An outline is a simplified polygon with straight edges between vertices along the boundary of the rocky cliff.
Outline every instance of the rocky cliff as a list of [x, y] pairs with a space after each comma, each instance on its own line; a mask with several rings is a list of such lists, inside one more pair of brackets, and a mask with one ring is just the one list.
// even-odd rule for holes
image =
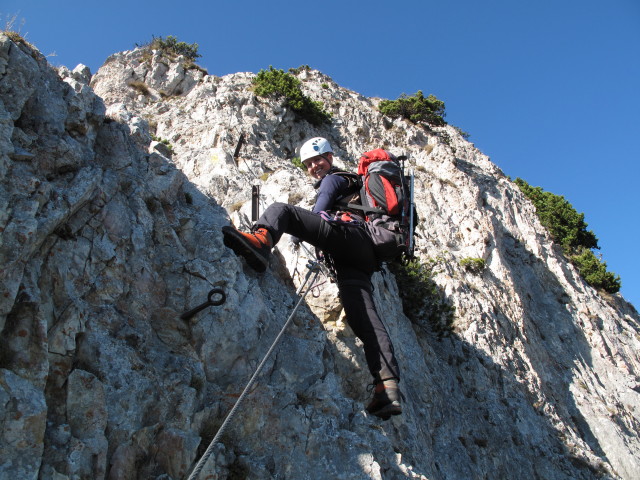
[[[431, 266], [436, 289], [432, 300], [455, 310], [451, 332], [445, 335], [424, 319], [405, 317], [394, 276], [386, 270], [375, 276], [375, 298], [394, 342], [403, 374], [404, 414], [385, 423], [366, 414], [368, 375], [359, 342], [345, 324], [334, 285], [324, 279], [306, 302], [204, 468], [202, 478], [373, 479], [423, 479], [538, 478], [550, 479], [637, 478], [640, 471], [640, 325], [637, 311], [620, 296], [600, 293], [587, 286], [538, 222], [533, 206], [494, 164], [450, 126], [428, 129], [381, 116], [374, 100], [343, 88], [318, 71], [304, 70], [297, 74], [307, 95], [323, 102], [334, 118], [330, 126], [312, 127], [276, 101], [257, 98], [249, 87], [254, 74], [241, 73], [218, 77], [143, 49], [113, 55], [93, 77], [85, 67], [53, 69], [32, 47], [0, 37], [0, 478], [29, 479], [184, 479], [202, 454], [291, 311], [306, 262], [283, 238], [265, 275], [257, 275], [222, 245], [220, 228], [231, 222], [242, 228], [250, 224], [251, 185], [261, 185], [262, 208], [275, 200], [311, 206], [314, 195], [310, 180], [290, 162], [302, 140], [319, 134], [332, 141], [340, 164], [350, 169], [361, 152], [381, 146], [408, 155], [416, 174], [419, 256]], [[212, 287], [222, 287], [228, 296], [224, 305], [207, 308], [187, 322], [179, 314], [205, 301]], [[461, 259], [484, 258], [486, 269], [474, 272], [461, 266]]]

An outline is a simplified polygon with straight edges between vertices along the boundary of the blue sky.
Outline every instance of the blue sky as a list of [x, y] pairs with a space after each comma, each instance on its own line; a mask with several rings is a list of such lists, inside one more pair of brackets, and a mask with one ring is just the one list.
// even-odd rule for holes
[[639, 235], [640, 177], [640, 6], [639, 0], [539, 0], [534, 2], [521, 0], [326, 1], [319, 3], [276, 0], [167, 1], [137, 2], [114, 0], [106, 2], [4, 0], [0, 6], [3, 23], [17, 15], [15, 27], [55, 65], [75, 66], [84, 62], [94, 74], [108, 56], [147, 42], [154, 36], [176, 35], [181, 41], [199, 44], [199, 64], [216, 76], [243, 71], [256, 72], [271, 65], [285, 70], [305, 64], [324, 72], [341, 85], [365, 95], [394, 99], [403, 93], [433, 94], [446, 103], [447, 121], [469, 133], [471, 141], [512, 178], [520, 177], [533, 185], [563, 196], [580, 212], [599, 239], [600, 251], [610, 270], [622, 276], [622, 295], [640, 309], [640, 255], [636, 249]]

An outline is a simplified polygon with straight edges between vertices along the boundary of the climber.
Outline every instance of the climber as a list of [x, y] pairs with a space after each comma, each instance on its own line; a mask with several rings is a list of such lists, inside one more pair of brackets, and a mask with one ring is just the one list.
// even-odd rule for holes
[[391, 340], [385, 327], [377, 312], [372, 295], [371, 276], [380, 267], [374, 253], [372, 241], [361, 223], [363, 219], [353, 212], [345, 212], [346, 220], [357, 220], [353, 223], [328, 221], [328, 213], [334, 215], [339, 208], [335, 207], [338, 201], [354, 197], [356, 187], [333, 166], [333, 151], [328, 141], [320, 136], [309, 140], [301, 146], [300, 157], [310, 176], [316, 179], [317, 197], [312, 211], [284, 203], [275, 203], [269, 206], [253, 227], [251, 233], [243, 233], [230, 226], [223, 227], [224, 243], [238, 255], [242, 256], [255, 271], [263, 272], [267, 269], [271, 250], [278, 242], [284, 233], [290, 234], [295, 240], [307, 242], [323, 252], [334, 268], [340, 296], [349, 326], [363, 343], [366, 360], [373, 379], [374, 393], [371, 401], [366, 408], [369, 413], [385, 420], [402, 412], [399, 387], [400, 375]]

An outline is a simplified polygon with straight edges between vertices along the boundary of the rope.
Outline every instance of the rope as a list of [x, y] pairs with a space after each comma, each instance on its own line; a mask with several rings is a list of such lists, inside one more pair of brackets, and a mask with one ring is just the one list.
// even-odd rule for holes
[[311, 283], [312, 287], [308, 287], [295, 306], [292, 312], [264, 357], [238, 399], [228, 414], [205, 452], [196, 465], [188, 479], [189, 480], [196, 480], [205, 464], [213, 451], [213, 447], [219, 440], [231, 419], [235, 414], [238, 407], [245, 397], [255, 382], [258, 375], [266, 363], [267, 360], [273, 351], [293, 319], [295, 313], [309, 291], [313, 288], [313, 284], [316, 280], [320, 272], [320, 265], [316, 262], [310, 262], [308, 265], [309, 270], [303, 283], [296, 294], [299, 296], [312, 274], [316, 274]]

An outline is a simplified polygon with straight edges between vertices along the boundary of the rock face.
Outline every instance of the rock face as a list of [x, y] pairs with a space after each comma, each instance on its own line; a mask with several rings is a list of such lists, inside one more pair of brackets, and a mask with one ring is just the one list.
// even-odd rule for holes
[[[637, 478], [640, 467], [640, 322], [636, 310], [621, 297], [597, 293], [582, 280], [538, 222], [533, 207], [501, 171], [450, 126], [427, 129], [380, 116], [375, 101], [342, 88], [316, 70], [298, 73], [306, 93], [333, 113], [333, 123], [316, 129], [274, 101], [257, 98], [250, 90], [253, 73], [216, 77], [142, 50], [116, 54], [91, 78], [87, 68], [54, 70], [38, 52], [0, 36], [0, 478], [81, 479], [185, 478], [202, 454], [296, 303], [295, 289], [305, 274], [305, 254], [293, 250], [285, 237], [276, 250], [270, 269], [259, 277], [222, 245], [220, 229], [225, 224], [250, 225], [251, 185], [261, 185], [262, 208], [276, 200], [310, 207], [314, 195], [310, 180], [290, 162], [300, 142], [313, 135], [327, 136], [336, 150], [339, 164], [351, 169], [360, 153], [381, 146], [409, 155], [416, 177], [420, 258], [431, 263], [440, 301], [456, 309], [451, 334], [440, 336], [426, 320], [409, 320], [403, 313], [395, 277], [386, 270], [375, 277], [376, 301], [394, 342], [403, 374], [404, 414], [385, 423], [365, 413], [368, 378], [361, 346], [343, 320], [335, 286], [325, 281], [311, 294], [204, 468], [201, 478], [396, 479], [542, 478], [546, 479]], [[207, 308], [185, 323], [179, 315], [204, 301], [213, 287], [222, 287], [228, 296], [224, 305]], [[474, 274], [459, 264], [463, 258], [484, 258], [487, 268]]]

